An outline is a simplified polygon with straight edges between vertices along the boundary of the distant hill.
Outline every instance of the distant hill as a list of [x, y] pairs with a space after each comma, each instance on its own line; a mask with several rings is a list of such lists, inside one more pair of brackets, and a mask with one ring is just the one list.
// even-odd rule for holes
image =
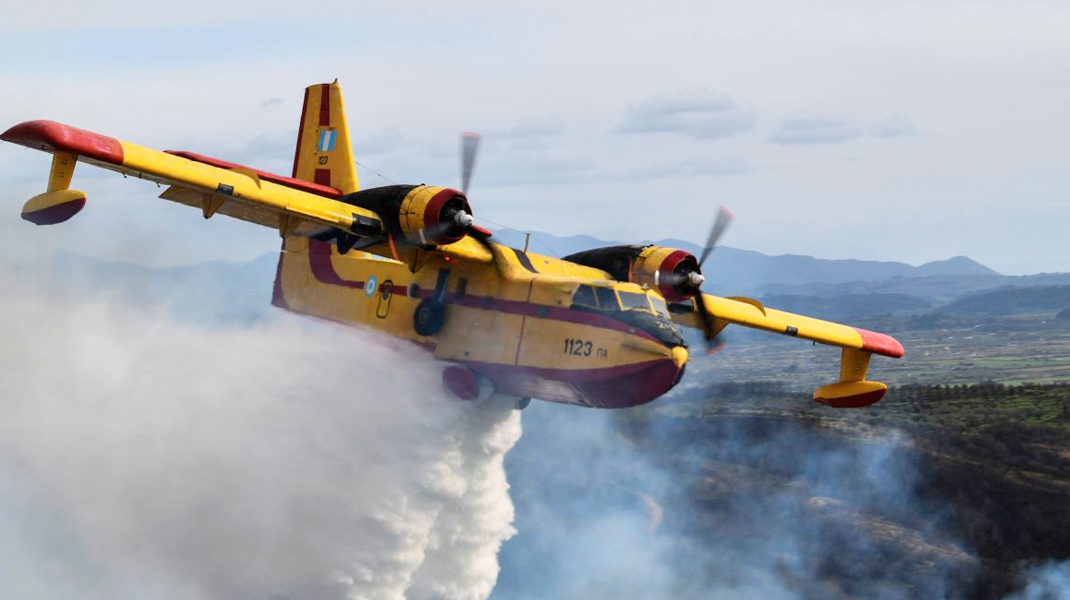
[[1052, 311], [1060, 311], [1070, 306], [1070, 285], [1059, 285], [1057, 286], [1048, 286], [1008, 288], [966, 296], [941, 307], [938, 312], [966, 314], [978, 314], [1003, 315]]
[[864, 293], [902, 294], [927, 298], [941, 305], [977, 293], [1012, 287], [1032, 287], [1058, 285], [1070, 285], [1070, 272], [1022, 276], [984, 275], [958, 275], [950, 274], [919, 277], [898, 277], [877, 281], [856, 281], [838, 284], [831, 284], [818, 282], [798, 285], [778, 284], [768, 284], [762, 288], [769, 294], [790, 294], [833, 297]]
[[[1070, 306], [1070, 273], [1006, 277], [968, 258], [960, 256], [915, 267], [905, 263], [855, 260], [829, 260], [797, 255], [768, 256], [757, 252], [720, 246], [705, 269], [709, 279], [705, 289], [712, 294], [753, 296], [773, 307], [827, 319], [851, 321], [864, 317], [929, 312], [972, 314], [1009, 314], [1061, 309]], [[108, 263], [66, 252], [55, 252], [41, 271], [52, 284], [62, 283], [65, 288], [112, 292], [137, 303], [163, 305], [180, 317], [203, 321], [247, 321], [259, 319], [268, 313], [277, 256], [274, 252], [245, 263], [215, 261], [190, 266], [156, 269], [125, 263]], [[559, 237], [536, 232], [529, 248], [532, 252], [561, 256], [578, 251], [618, 243], [585, 236]], [[524, 233], [499, 229], [495, 234], [497, 241], [517, 247], [524, 246]], [[702, 249], [681, 240], [663, 240], [656, 243], [698, 253]]]
[[[799, 289], [795, 286], [820, 286], [827, 292], [831, 286], [856, 282], [863, 285], [867, 282], [885, 281], [895, 278], [968, 277], [985, 279], [983, 285], [997, 286], [1003, 275], [964, 256], [927, 263], [916, 267], [902, 262], [869, 261], [849, 259], [833, 260], [800, 255], [771, 256], [757, 252], [721, 246], [716, 249], [705, 269], [709, 282], [705, 288], [714, 294], [772, 294], [823, 295], [819, 290]], [[601, 240], [588, 236], [561, 237], [533, 231], [530, 251], [564, 256], [581, 250], [623, 243]], [[524, 233], [507, 229], [495, 230], [495, 239], [518, 248], [524, 245]], [[701, 247], [683, 240], [665, 239], [653, 243], [679, 248], [697, 255], [702, 251]], [[927, 296], [929, 295], [895, 290], [881, 290], [886, 293]], [[869, 293], [878, 291], [871, 289], [854, 289], [850, 293]], [[977, 288], [967, 286], [966, 292]]]
[[874, 316], [923, 311], [933, 309], [933, 303], [925, 298], [900, 294], [875, 294], [849, 294], [833, 298], [797, 295], [773, 295], [763, 296], [758, 299], [765, 304], [778, 309], [824, 319], [839, 321], [849, 321]]

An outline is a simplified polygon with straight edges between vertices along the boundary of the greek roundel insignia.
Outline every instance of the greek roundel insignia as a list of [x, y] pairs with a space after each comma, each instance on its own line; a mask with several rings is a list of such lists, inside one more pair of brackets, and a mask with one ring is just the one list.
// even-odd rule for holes
[[366, 283], [364, 288], [366, 296], [371, 296], [375, 294], [377, 287], [377, 279], [374, 275], [370, 276]]
[[317, 145], [317, 152], [323, 153], [324, 152], [329, 152], [333, 151], [337, 137], [336, 133], [334, 129], [324, 129], [319, 132], [319, 135]]

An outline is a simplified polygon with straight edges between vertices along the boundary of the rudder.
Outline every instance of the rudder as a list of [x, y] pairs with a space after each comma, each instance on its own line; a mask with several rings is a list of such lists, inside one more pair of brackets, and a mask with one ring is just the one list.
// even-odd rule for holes
[[355, 192], [359, 189], [340, 86], [336, 80], [329, 84], [316, 84], [306, 88], [296, 148], [292, 177], [336, 188], [344, 194]]

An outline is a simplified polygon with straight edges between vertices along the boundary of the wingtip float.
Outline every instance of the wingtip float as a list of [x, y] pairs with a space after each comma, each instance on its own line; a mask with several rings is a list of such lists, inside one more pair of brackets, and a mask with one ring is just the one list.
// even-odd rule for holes
[[359, 190], [340, 86], [336, 83], [312, 85], [305, 92], [291, 176], [278, 175], [190, 152], [154, 150], [52, 121], [31, 121], [9, 128], [0, 139], [54, 154], [46, 191], [25, 204], [22, 218], [42, 226], [68, 221], [86, 205], [86, 195], [70, 187], [76, 163], [85, 163], [169, 186], [159, 197], [201, 209], [206, 219], [220, 214], [277, 229], [283, 239], [272, 303], [291, 311], [378, 330], [425, 347], [444, 363], [443, 386], [462, 398], [505, 397], [521, 409], [533, 398], [592, 407], [619, 408], [647, 403], [679, 383], [691, 355], [679, 327], [698, 328], [710, 348], [720, 347], [719, 333], [730, 323], [842, 348], [839, 380], [815, 390], [814, 401], [834, 407], [860, 407], [880, 400], [888, 387], [866, 378], [871, 355], [901, 358], [904, 348], [891, 336], [768, 308], [750, 298], [723, 298], [702, 293], [702, 266], [733, 217], [727, 209], [720, 209], [700, 259], [682, 250], [645, 245], [598, 248], [560, 259], [495, 244], [491, 232], [474, 225], [468, 193], [479, 144], [477, 134], [462, 134], [461, 189], [421, 185], [397, 185]]

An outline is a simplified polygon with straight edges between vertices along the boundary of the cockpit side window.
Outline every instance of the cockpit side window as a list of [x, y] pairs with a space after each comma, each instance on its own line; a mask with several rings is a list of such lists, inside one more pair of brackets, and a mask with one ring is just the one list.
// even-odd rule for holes
[[622, 291], [618, 291], [624, 310], [636, 309], [650, 312], [650, 307], [647, 301], [646, 294]]
[[579, 285], [573, 296], [572, 303], [573, 308], [577, 306], [596, 309], [598, 306], [595, 295], [594, 289], [590, 286], [584, 285]]
[[670, 317], [668, 308], [665, 302], [661, 297], [654, 295], [650, 295], [649, 298], [656, 314], [668, 318]]
[[621, 309], [615, 292], [612, 288], [607, 288], [599, 287], [595, 289], [600, 309], [604, 311], [616, 311]]

